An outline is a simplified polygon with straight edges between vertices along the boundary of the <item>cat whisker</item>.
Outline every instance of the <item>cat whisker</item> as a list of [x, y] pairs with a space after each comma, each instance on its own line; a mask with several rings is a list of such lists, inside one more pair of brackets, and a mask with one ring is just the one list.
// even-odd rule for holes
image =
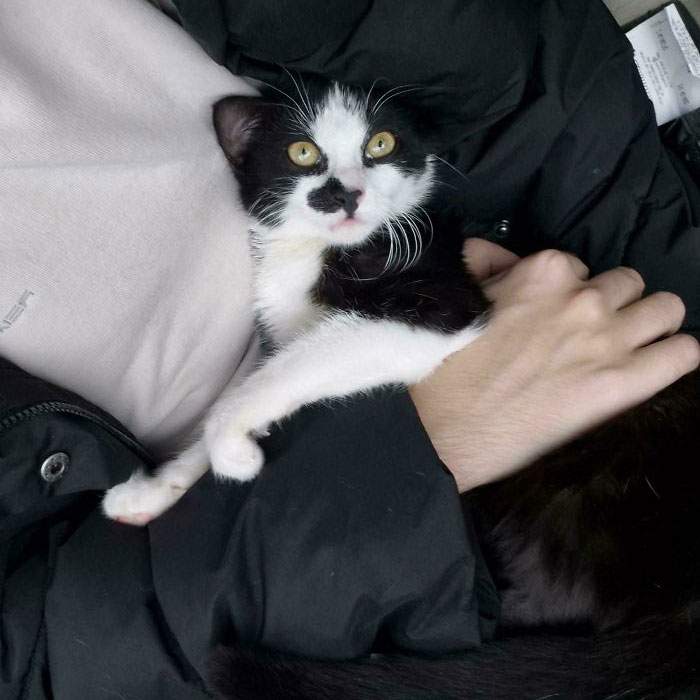
[[255, 217], [260, 224], [264, 226], [274, 223], [279, 223], [279, 219], [284, 209], [284, 204], [282, 201], [274, 200], [265, 205], [255, 212], [252, 206], [248, 213]]
[[280, 223], [279, 216], [279, 212], [274, 212], [267, 217], [258, 219], [258, 223], [262, 226], [267, 227], [279, 224]]
[[[253, 203], [248, 211], [249, 215], [254, 216], [263, 222], [270, 213], [277, 214], [281, 213], [284, 207], [283, 198], [290, 194], [294, 189], [295, 184], [294, 179], [288, 176], [282, 176], [275, 179], [273, 186], [278, 183], [274, 189], [267, 190], [260, 195]], [[266, 199], [269, 201], [263, 205]], [[275, 213], [275, 209], [280, 210]]]
[[[303, 121], [304, 115], [295, 107], [287, 103], [277, 102], [269, 102], [269, 104], [282, 108], [286, 110], [291, 110], [292, 114], [294, 115], [291, 121], [299, 126], [299, 129], [294, 131], [288, 131], [291, 135], [296, 136], [299, 131], [306, 134], [310, 133], [308, 124]], [[263, 83], [267, 86], [280, 92], [282, 92], [275, 87], [267, 83]]]
[[[312, 107], [308, 93], [304, 85], [300, 75], [299, 76], [299, 82], [295, 79], [293, 74], [288, 69], [283, 66], [283, 68], [293, 82], [296, 88], [300, 98], [306, 109], [309, 121], [309, 124], [314, 121], [314, 111]], [[300, 84], [304, 88], [303, 93], [300, 87]]]
[[387, 271], [393, 263], [394, 258], [395, 254], [395, 249], [394, 236], [390, 230], [389, 237], [389, 254], [385, 263], [382, 273], [386, 273]]
[[454, 185], [438, 179], [432, 179], [432, 183], [436, 185], [440, 185], [444, 187], [447, 187], [454, 190], [459, 190], [459, 188]]
[[256, 216], [254, 217], [259, 224], [265, 226], [273, 222], [275, 214], [275, 212], [271, 212], [263, 216]]
[[651, 483], [648, 477], [648, 476], [645, 475], [645, 480], [649, 488], [656, 497], [661, 500], [661, 497]]
[[260, 194], [254, 201], [250, 206], [248, 209], [248, 214], [252, 216], [252, 213], [259, 204], [261, 203], [265, 196], [265, 194]]
[[471, 182], [470, 178], [444, 159], [436, 155], [431, 156], [437, 160], [438, 160], [450, 168], [455, 172], [462, 178], [467, 182]]
[[392, 220], [390, 216], [383, 222], [386, 229], [389, 234], [390, 240], [390, 253], [384, 268], [383, 273], [391, 273], [395, 272], [403, 254], [402, 240], [397, 233]]
[[304, 112], [304, 110], [296, 99], [295, 99], [284, 90], [264, 81], [260, 81], [261, 83], [285, 96], [294, 105], [283, 105], [292, 110], [297, 115], [296, 122], [300, 125], [302, 132], [306, 133], [309, 132], [311, 123], [313, 119], [311, 115]]
[[398, 223], [390, 218], [388, 222], [396, 244], [395, 254], [392, 263], [391, 272], [396, 272], [399, 268], [400, 263], [405, 256], [405, 252], [404, 243], [408, 244], [400, 228], [397, 230]]
[[378, 82], [383, 79], [388, 80], [387, 78], [382, 77], [378, 77], [373, 81], [367, 94], [366, 93], [365, 108], [365, 113], [369, 113], [369, 103], [373, 89]]
[[277, 199], [271, 199], [271, 195], [270, 192], [266, 192], [258, 198], [251, 206], [249, 210], [257, 209], [261, 213], [278, 204]]
[[404, 253], [401, 267], [399, 271], [402, 272], [407, 269], [410, 265], [409, 263], [411, 255], [411, 243], [409, 239], [408, 234], [404, 226], [400, 225], [400, 219], [397, 219], [396, 222], [400, 236], [400, 240], [405, 244], [405, 255]]
[[402, 214], [402, 218], [406, 221], [415, 243], [415, 249], [407, 265], [406, 269], [415, 265], [422, 253], [422, 239], [418, 225], [413, 216], [408, 212]]
[[[429, 239], [428, 243], [426, 247], [428, 247], [432, 244], [434, 236], [434, 227], [430, 216], [426, 210], [420, 205], [415, 205], [415, 208], [422, 214], [429, 230]], [[415, 215], [418, 221], [423, 221], [423, 218]]]
[[384, 105], [390, 100], [401, 95], [423, 89], [425, 87], [421, 85], [404, 85], [402, 86], [398, 86], [387, 91], [377, 102], [374, 106], [371, 113], [372, 115], [376, 115], [379, 110]]
[[394, 262], [395, 252], [395, 236], [389, 220], [387, 219], [382, 222], [380, 230], [384, 229], [389, 237], [389, 253], [384, 265], [382, 272], [383, 275], [392, 268]]
[[[401, 215], [393, 217], [388, 220], [388, 224], [396, 236], [399, 250], [399, 255], [396, 256], [395, 267], [392, 271], [396, 271], [401, 272], [407, 269], [411, 251], [411, 246], [405, 229], [400, 222]], [[398, 235], [396, 232], [395, 223], [398, 228]], [[398, 264], [402, 262], [403, 263], [399, 269]]]
[[417, 237], [418, 241], [416, 257], [415, 262], [417, 263], [423, 253], [424, 243], [423, 230], [422, 221], [415, 215], [409, 212], [408, 215], [412, 222], [415, 227]]
[[415, 234], [411, 228], [407, 218], [404, 214], [399, 215], [399, 219], [406, 221], [408, 228], [408, 232], [405, 226], [400, 226], [400, 229], [406, 241], [406, 255], [401, 270], [402, 272], [410, 267], [412, 263], [414, 255], [408, 235], [411, 233], [415, 244]]
[[409, 89], [413, 90], [417, 89], [422, 86], [411, 84], [405, 84], [392, 87], [386, 90], [378, 99], [374, 106], [373, 111], [376, 111], [379, 107], [381, 102], [386, 99], [390, 99], [394, 94], [405, 89]]

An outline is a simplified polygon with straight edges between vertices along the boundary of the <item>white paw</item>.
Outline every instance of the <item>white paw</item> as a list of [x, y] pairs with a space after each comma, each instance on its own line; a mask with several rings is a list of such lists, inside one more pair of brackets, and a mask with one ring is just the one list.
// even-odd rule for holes
[[102, 510], [108, 518], [122, 523], [139, 526], [145, 525], [160, 515], [174, 504], [185, 493], [186, 489], [157, 477], [148, 477], [142, 474], [135, 474], [128, 481], [113, 487], [106, 492], [102, 502]]
[[209, 455], [213, 472], [219, 476], [240, 481], [247, 481], [252, 479], [258, 474], [264, 463], [264, 454], [253, 438], [239, 432], [231, 432], [222, 427], [210, 443]]

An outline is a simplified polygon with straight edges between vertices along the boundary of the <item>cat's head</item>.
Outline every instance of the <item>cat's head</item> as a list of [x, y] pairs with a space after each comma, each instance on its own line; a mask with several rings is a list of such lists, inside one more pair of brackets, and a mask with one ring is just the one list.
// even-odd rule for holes
[[425, 202], [432, 188], [434, 164], [423, 124], [415, 114], [400, 107], [389, 93], [372, 98], [359, 91], [334, 84], [314, 93], [301, 89], [297, 98], [279, 99], [233, 96], [222, 99], [214, 105], [214, 124], [219, 141], [236, 173], [243, 203], [263, 231], [274, 231], [276, 236], [318, 237], [333, 245], [350, 246], [363, 242], [373, 232], [392, 222], [400, 223], [404, 217], [415, 218], [420, 205]]

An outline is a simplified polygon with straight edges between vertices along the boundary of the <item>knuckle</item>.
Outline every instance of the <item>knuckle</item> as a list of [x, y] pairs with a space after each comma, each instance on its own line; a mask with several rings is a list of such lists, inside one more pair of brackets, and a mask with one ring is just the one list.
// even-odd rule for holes
[[700, 363], [700, 344], [693, 336], [687, 335], [678, 335], [676, 341], [676, 348], [678, 359], [681, 369], [689, 371], [697, 368]]
[[542, 269], [543, 274], [556, 275], [572, 271], [567, 254], [561, 251], [554, 249], [546, 249], [538, 253], [534, 256], [536, 260], [538, 267]]
[[685, 316], [685, 304], [679, 296], [669, 292], [657, 292], [652, 296], [658, 314], [664, 318], [667, 318], [679, 324]]
[[603, 293], [598, 289], [594, 287], [585, 287], [574, 294], [571, 305], [574, 312], [581, 320], [594, 322], [601, 321], [608, 315], [608, 311]]
[[628, 267], [620, 267], [616, 269], [618, 269], [620, 273], [626, 276], [633, 285], [641, 291], [645, 288], [645, 283], [643, 278], [640, 273], [636, 270], [632, 268]]

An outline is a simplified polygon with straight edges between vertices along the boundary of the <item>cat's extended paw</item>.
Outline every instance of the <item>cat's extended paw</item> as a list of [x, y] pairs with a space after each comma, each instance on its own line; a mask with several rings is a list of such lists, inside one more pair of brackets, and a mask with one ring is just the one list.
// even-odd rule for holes
[[184, 493], [186, 489], [158, 477], [149, 477], [142, 474], [135, 474], [128, 481], [113, 487], [107, 491], [102, 501], [102, 509], [107, 517], [118, 522], [138, 526], [144, 526], [156, 518], [177, 502]]
[[264, 463], [264, 454], [253, 438], [245, 434], [229, 432], [222, 428], [211, 442], [209, 450], [212, 471], [219, 476], [240, 481], [247, 481], [256, 477]]

